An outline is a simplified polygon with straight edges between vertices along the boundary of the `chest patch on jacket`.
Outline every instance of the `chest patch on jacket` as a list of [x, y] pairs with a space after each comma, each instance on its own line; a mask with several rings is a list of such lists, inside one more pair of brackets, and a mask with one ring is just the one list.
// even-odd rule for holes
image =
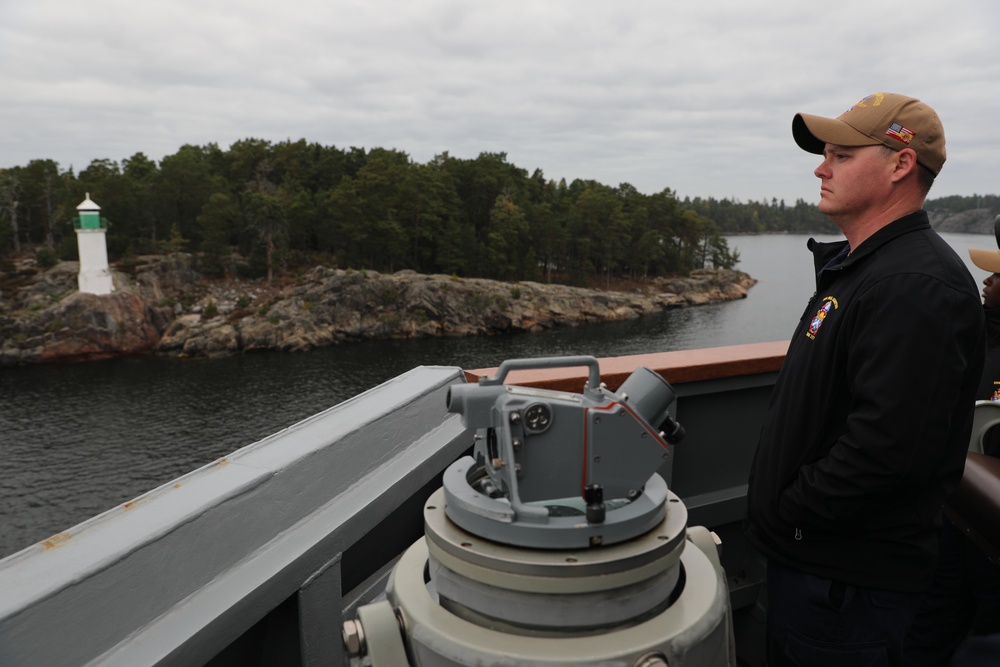
[[820, 329], [829, 315], [839, 307], [836, 297], [831, 296], [825, 296], [821, 306], [814, 317], [810, 320], [810, 325], [805, 335], [810, 339], [815, 339]]

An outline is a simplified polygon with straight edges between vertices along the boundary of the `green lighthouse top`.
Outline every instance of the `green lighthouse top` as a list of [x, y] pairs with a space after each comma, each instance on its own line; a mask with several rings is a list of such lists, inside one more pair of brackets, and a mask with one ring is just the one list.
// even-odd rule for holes
[[88, 191], [84, 201], [76, 208], [79, 212], [79, 217], [78, 228], [83, 229], [99, 229], [103, 228], [101, 222], [100, 213], [100, 208], [96, 203], [91, 200]]

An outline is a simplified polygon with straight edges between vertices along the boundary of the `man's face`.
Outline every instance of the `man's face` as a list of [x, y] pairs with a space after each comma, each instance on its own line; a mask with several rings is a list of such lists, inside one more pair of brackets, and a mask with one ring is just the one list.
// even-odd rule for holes
[[877, 208], [884, 203], [894, 164], [894, 154], [886, 155], [881, 146], [845, 147], [827, 143], [824, 153], [824, 160], [813, 173], [821, 180], [821, 198], [817, 208], [836, 222], [850, 222]]
[[982, 291], [984, 306], [987, 309], [993, 309], [1000, 308], [1000, 274], [994, 273], [986, 277], [983, 283], [984, 287]]

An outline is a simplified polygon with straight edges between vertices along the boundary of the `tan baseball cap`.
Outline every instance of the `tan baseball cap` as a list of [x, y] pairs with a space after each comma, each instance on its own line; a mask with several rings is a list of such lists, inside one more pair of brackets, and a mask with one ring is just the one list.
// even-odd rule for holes
[[[991, 250], [971, 248], [969, 250], [970, 258], [975, 265], [980, 268], [991, 273], [1000, 273], [1000, 250]], [[1000, 247], [1000, 215], [996, 215], [994, 222], [994, 235], [999, 249]]]
[[938, 116], [931, 107], [917, 99], [899, 94], [878, 92], [868, 95], [835, 119], [800, 113], [793, 118], [792, 131], [796, 143], [808, 153], [823, 154], [826, 143], [849, 147], [882, 144], [897, 151], [909, 147], [915, 151], [918, 162], [936, 175], [940, 172], [946, 158], [944, 129]]
[[970, 248], [969, 253], [972, 262], [978, 267], [991, 273], [1000, 273], [1000, 250], [990, 250]]

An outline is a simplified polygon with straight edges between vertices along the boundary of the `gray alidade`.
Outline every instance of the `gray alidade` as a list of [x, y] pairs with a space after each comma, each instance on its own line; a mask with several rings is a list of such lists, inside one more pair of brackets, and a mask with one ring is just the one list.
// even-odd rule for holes
[[[452, 465], [445, 473], [444, 490], [448, 517], [467, 531], [502, 543], [537, 548], [574, 548], [617, 543], [639, 536], [658, 524], [663, 517], [667, 492], [666, 482], [655, 472], [669, 456], [669, 445], [683, 438], [683, 431], [667, 412], [676, 395], [664, 378], [647, 368], [638, 368], [615, 393], [601, 385], [597, 360], [591, 356], [538, 359], [505, 360], [493, 378], [484, 378], [476, 385], [452, 385], [447, 398], [448, 411], [462, 415], [463, 426], [477, 430], [473, 454]], [[582, 394], [536, 389], [502, 384], [511, 370], [587, 366], [590, 374]]]
[[[688, 528], [686, 507], [656, 472], [684, 432], [668, 412], [676, 397], [668, 382], [648, 368], [638, 368], [615, 393], [601, 384], [597, 359], [582, 356], [505, 361], [492, 378], [449, 387], [447, 406], [474, 435], [473, 453], [448, 466], [441, 487], [424, 503], [425, 537], [410, 547], [398, 561], [387, 584], [385, 599], [359, 608], [356, 619], [345, 622], [344, 637], [352, 665], [446, 667], [490, 665], [500, 667], [581, 666], [626, 667], [689, 666], [734, 667], [735, 657], [728, 591], [718, 552], [718, 537], [701, 527]], [[581, 394], [504, 385], [511, 370], [587, 366], [589, 376]]]

